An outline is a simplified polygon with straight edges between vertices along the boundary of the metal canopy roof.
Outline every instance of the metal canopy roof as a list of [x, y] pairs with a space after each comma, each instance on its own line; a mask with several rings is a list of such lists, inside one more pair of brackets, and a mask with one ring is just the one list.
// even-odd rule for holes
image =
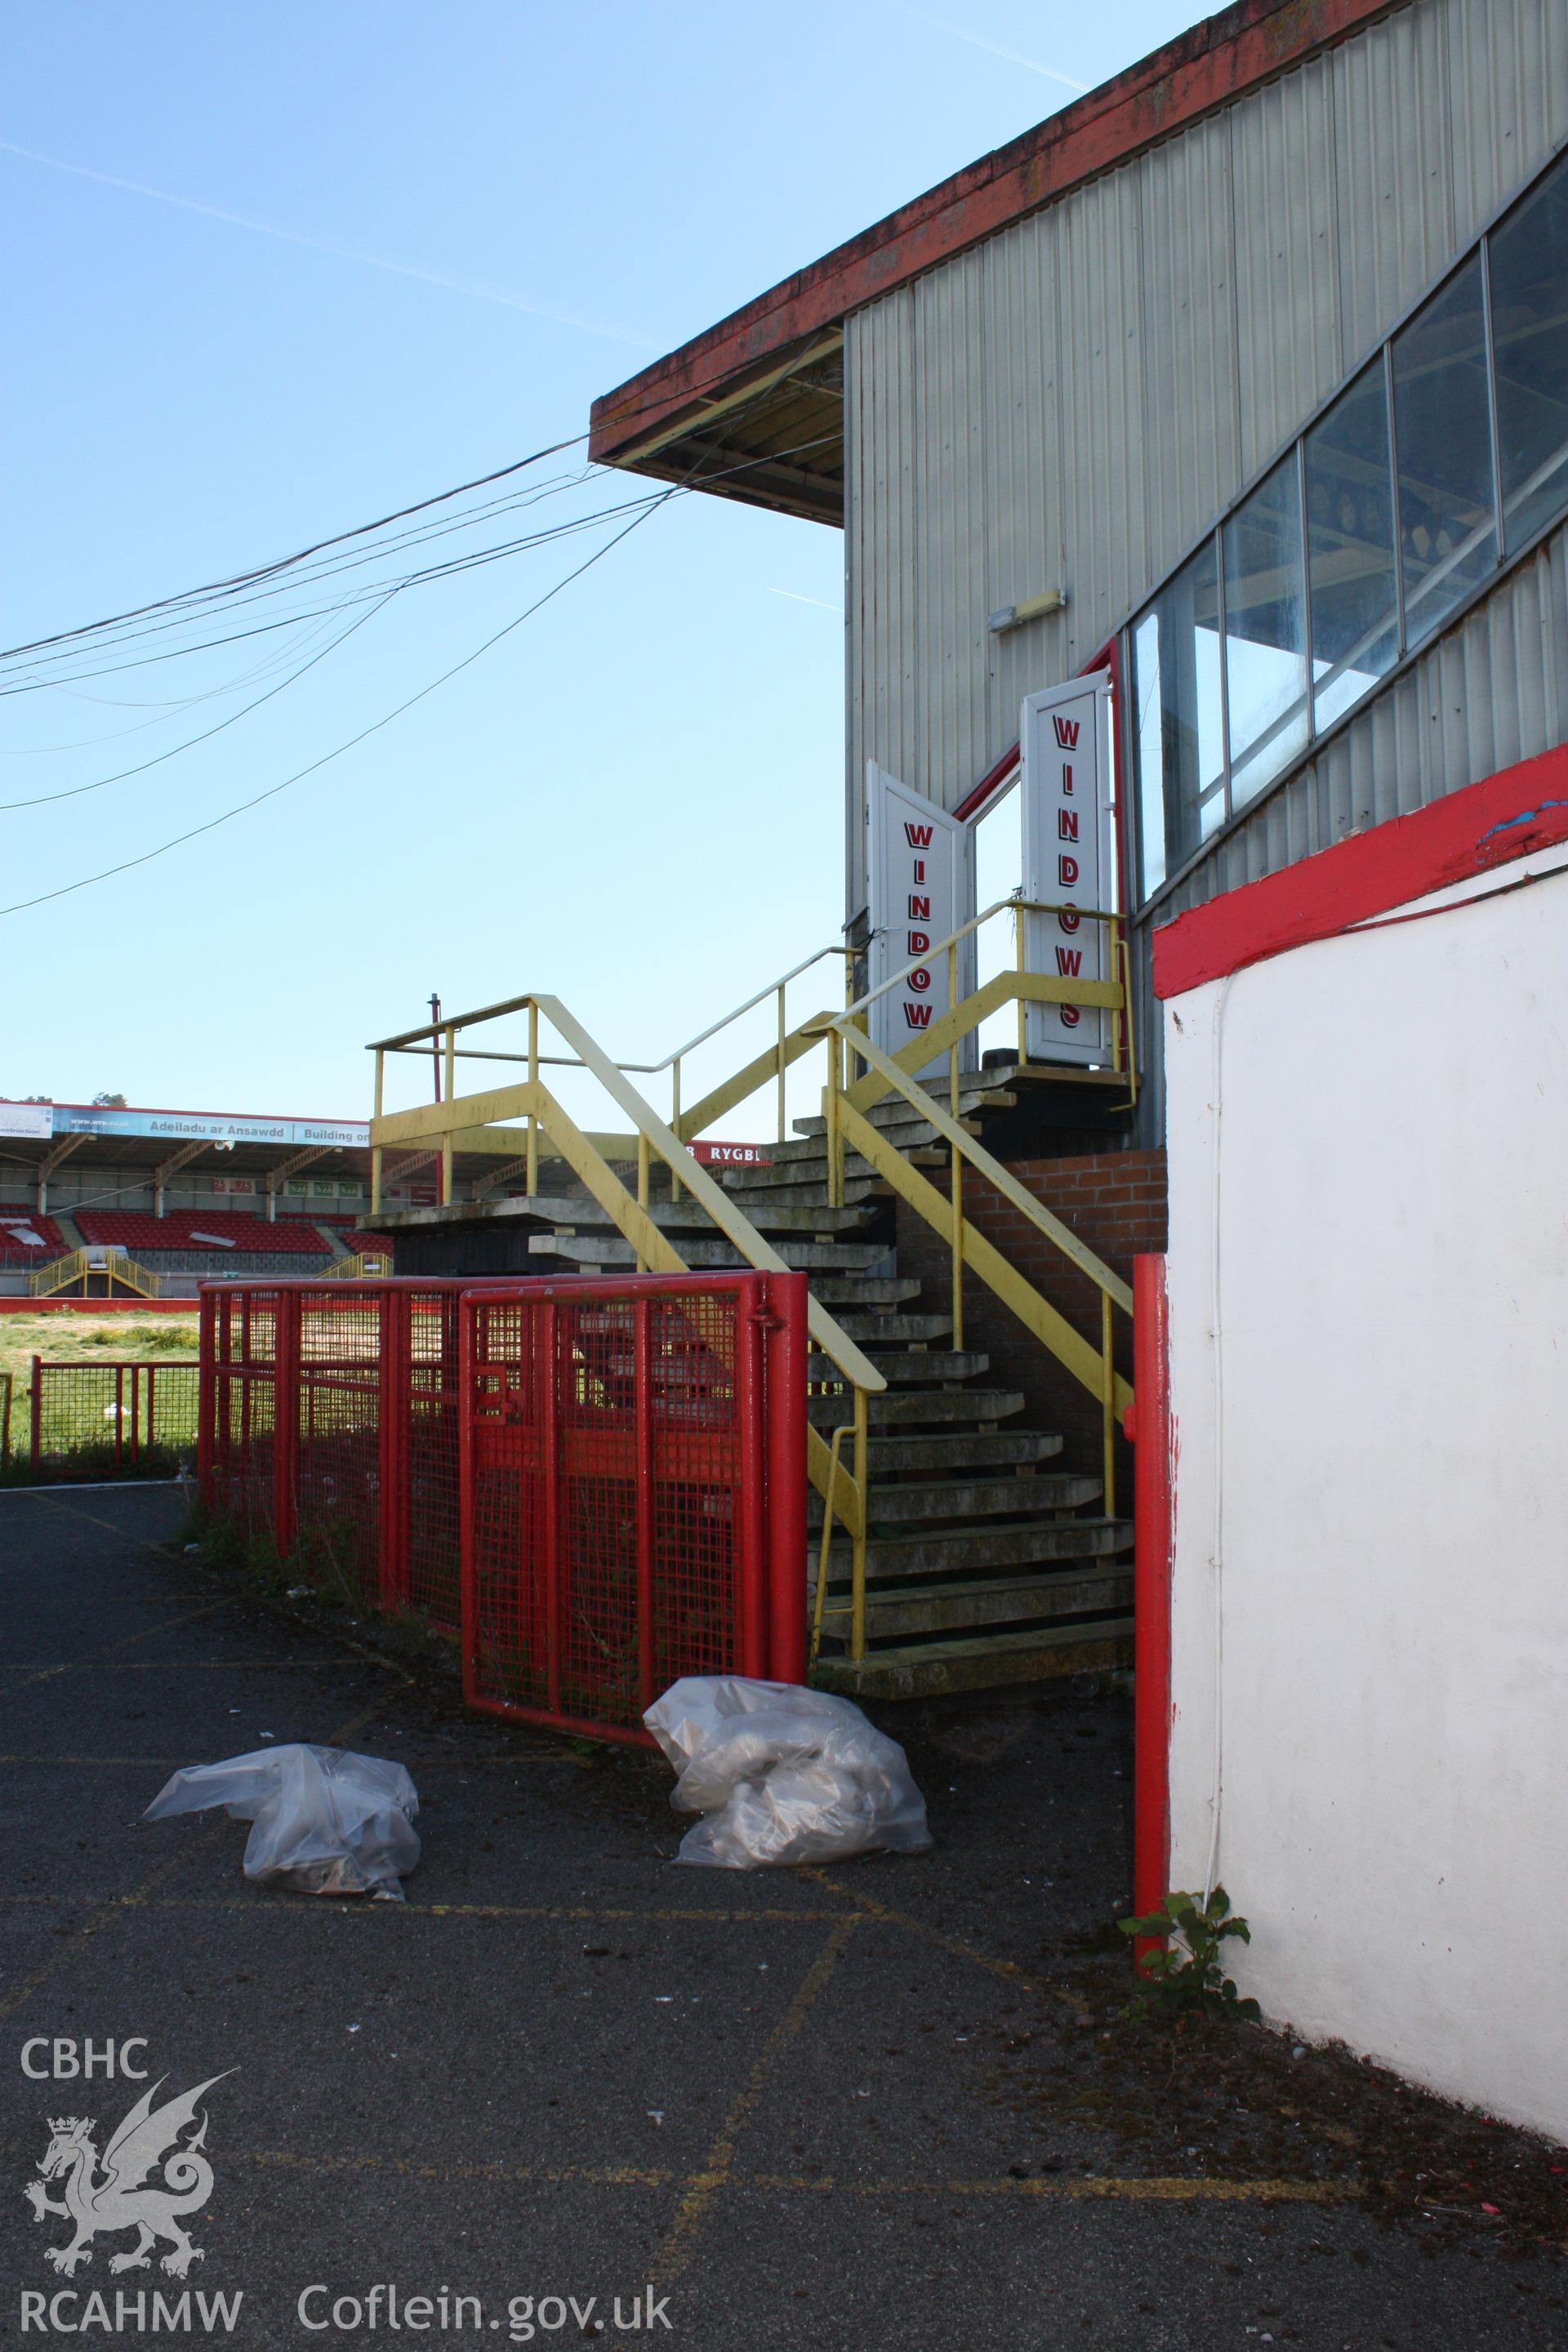
[[1405, 4], [1405, 0], [1241, 0], [867, 230], [597, 400], [591, 414], [591, 458], [825, 522], [843, 523], [842, 329], [848, 315], [1067, 194]]

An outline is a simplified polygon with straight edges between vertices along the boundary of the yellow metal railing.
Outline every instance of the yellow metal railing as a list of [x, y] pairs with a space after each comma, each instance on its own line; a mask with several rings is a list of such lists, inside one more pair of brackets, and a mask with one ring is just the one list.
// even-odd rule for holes
[[[1132, 1314], [1130, 1286], [969, 1133], [957, 1116], [956, 1033], [950, 1046], [950, 1105], [946, 1108], [899, 1061], [871, 1042], [852, 1012], [831, 1017], [826, 1111], [829, 1202], [843, 1202], [846, 1150], [854, 1150], [923, 1220], [948, 1247], [952, 1258], [953, 1346], [963, 1347], [963, 1279], [966, 1269], [982, 1279], [1033, 1335], [1097, 1400], [1101, 1416], [1104, 1505], [1108, 1517], [1115, 1513], [1114, 1438], [1118, 1421], [1132, 1402], [1132, 1389], [1113, 1366], [1113, 1310]], [[963, 1214], [963, 1168], [970, 1167], [1098, 1289], [1100, 1309], [1099, 1347], [1093, 1346]], [[868, 1117], [843, 1082], [843, 1052], [850, 1050], [869, 1065], [868, 1078], [879, 1080], [878, 1098], [895, 1091], [949, 1147], [949, 1192], [944, 1195]], [[966, 1001], [974, 1009], [986, 991]], [[1011, 986], [1021, 976], [1001, 976]]]
[[[384, 1108], [386, 1057], [410, 1053], [427, 1059], [434, 1033], [429, 1025], [380, 1041], [371, 1048], [375, 1056], [375, 1109], [371, 1125], [372, 1216], [381, 1212], [382, 1156], [388, 1147], [439, 1144], [446, 1169], [445, 1198], [451, 1199], [450, 1170], [458, 1138], [489, 1130], [489, 1148], [513, 1150], [522, 1139], [530, 1195], [536, 1193], [539, 1145], [546, 1139], [633, 1247], [639, 1271], [686, 1272], [686, 1264], [650, 1211], [650, 1175], [657, 1156], [745, 1262], [763, 1271], [787, 1272], [785, 1262], [689, 1150], [683, 1139], [641, 1097], [626, 1075], [556, 997], [529, 993], [439, 1024], [447, 1076], [443, 1102], [390, 1113]], [[819, 1301], [809, 1299], [807, 1318], [811, 1344], [834, 1365], [856, 1400], [852, 1466], [847, 1470], [814, 1427], [807, 1431], [807, 1468], [830, 1518], [836, 1517], [851, 1538], [857, 1588], [864, 1593], [868, 1421], [864, 1400], [887, 1387], [882, 1375]], [[553, 1064], [588, 1071], [630, 1124], [637, 1165], [636, 1194], [544, 1084], [539, 1069]], [[458, 1058], [525, 1063], [529, 1076], [472, 1096], [455, 1097], [450, 1081]], [[520, 1012], [527, 1016], [527, 1052], [457, 1045], [459, 1034]], [[570, 1052], [547, 1057], [541, 1052], [541, 1024], [547, 1024]], [[503, 1123], [523, 1120], [522, 1134]]]
[[57, 1294], [73, 1282], [100, 1274], [108, 1278], [110, 1295], [117, 1284], [132, 1294], [154, 1300], [162, 1295], [162, 1278], [123, 1255], [92, 1248], [74, 1251], [35, 1270], [28, 1277], [28, 1295], [41, 1298]]
[[[563, 1160], [633, 1246], [639, 1270], [684, 1272], [685, 1262], [651, 1216], [653, 1161], [665, 1164], [672, 1201], [684, 1187], [745, 1261], [778, 1271], [784, 1263], [687, 1148], [705, 1129], [769, 1084], [775, 1088], [780, 1139], [784, 1134], [786, 1072], [818, 1045], [825, 1047], [828, 1204], [844, 1206], [846, 1153], [852, 1150], [942, 1239], [952, 1256], [952, 1346], [963, 1349], [965, 1271], [981, 1279], [1100, 1404], [1105, 1511], [1115, 1513], [1114, 1431], [1133, 1393], [1113, 1365], [1113, 1314], [1132, 1312], [1130, 1287], [968, 1133], [961, 1118], [961, 1048], [984, 1021], [1009, 1003], [1017, 1005], [1017, 1059], [1025, 1063], [1029, 1003], [1073, 1004], [1111, 1013], [1110, 1064], [1091, 1076], [1125, 1084], [1129, 1105], [1136, 1101], [1128, 949], [1121, 918], [1101, 910], [1072, 908], [1078, 919], [1109, 928], [1112, 980], [1088, 980], [1027, 970], [1026, 917], [1065, 909], [1016, 897], [995, 902], [840, 1013], [818, 1013], [791, 1028], [784, 1011], [786, 985], [840, 948], [822, 949], [657, 1064], [616, 1064], [554, 996], [523, 994], [375, 1044], [374, 1108], [371, 1129], [371, 1216], [381, 1213], [384, 1154], [388, 1148], [439, 1150], [443, 1201], [451, 1202], [455, 1152], [479, 1152], [526, 1171], [526, 1194], [536, 1196], [541, 1157]], [[850, 1657], [863, 1656], [866, 1627], [866, 1538], [869, 1522], [868, 1397], [886, 1388], [881, 1375], [815, 1297], [808, 1318], [813, 1345], [836, 1366], [851, 1395], [853, 1416], [826, 1443], [814, 1427], [808, 1433], [808, 1472], [825, 1504], [812, 1641], [820, 1639], [831, 1536], [836, 1520], [851, 1540]], [[1091, 1343], [976, 1228], [963, 1211], [964, 1170], [973, 1170], [1097, 1288], [1100, 1304], [1098, 1345]], [[894, 1055], [869, 1038], [867, 1009], [914, 970], [944, 957], [948, 967], [948, 1012]], [[684, 1061], [770, 997], [776, 1003], [776, 1033], [769, 1045], [687, 1108], [680, 1101]], [[949, 1192], [930, 1182], [868, 1116], [889, 1095], [898, 1095], [949, 1147]], [[559, 1067], [591, 1073], [629, 1124], [626, 1132], [584, 1133], [542, 1079], [542, 1070]], [[998, 972], [963, 999], [957, 998], [960, 945], [991, 919], [1010, 914], [1017, 924], [1015, 968]], [[443, 1055], [444, 1101], [391, 1113], [384, 1102], [387, 1056], [410, 1054], [427, 1063], [434, 1049]], [[521, 1066], [527, 1078], [458, 1097], [455, 1066], [460, 1059]], [[466, 1033], [518, 1013], [527, 1016], [525, 1050], [458, 1042]], [[632, 1076], [671, 1073], [671, 1118], [663, 1121], [630, 1082]], [[946, 1059], [946, 1107], [914, 1075]], [[568, 1050], [542, 1051], [542, 1021]], [[636, 1169], [635, 1194], [611, 1162]]]
[[390, 1276], [393, 1272], [393, 1259], [384, 1252], [360, 1252], [351, 1254], [321, 1270], [317, 1279], [352, 1279], [380, 1278]]

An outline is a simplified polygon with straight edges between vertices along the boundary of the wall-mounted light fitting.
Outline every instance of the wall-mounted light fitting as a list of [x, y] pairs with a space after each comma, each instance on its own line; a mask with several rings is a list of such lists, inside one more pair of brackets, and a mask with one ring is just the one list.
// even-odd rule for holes
[[1068, 598], [1065, 589], [1054, 588], [992, 612], [988, 616], [988, 629], [994, 634], [1002, 634], [1040, 617], [1057, 613], [1066, 608]]

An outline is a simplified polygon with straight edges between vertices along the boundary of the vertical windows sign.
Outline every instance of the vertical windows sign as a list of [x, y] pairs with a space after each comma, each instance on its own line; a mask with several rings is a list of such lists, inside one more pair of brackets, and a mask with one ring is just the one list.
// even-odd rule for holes
[[[1110, 673], [1100, 670], [1023, 699], [1021, 718], [1024, 898], [1053, 911], [1027, 915], [1027, 967], [1035, 972], [1102, 982], [1114, 978], [1110, 927], [1089, 919], [1089, 910], [1115, 908], [1116, 887], [1110, 734]], [[1072, 1004], [1042, 1003], [1027, 1007], [1026, 1039], [1031, 1058], [1108, 1066], [1112, 1057], [1110, 1012]]]
[[[973, 913], [969, 829], [933, 803], [910, 789], [873, 761], [868, 763], [868, 822], [869, 836], [870, 987], [877, 988], [898, 973], [905, 976], [868, 1006], [871, 1037], [884, 1051], [896, 1055], [941, 1021], [949, 1009], [947, 938]], [[973, 990], [973, 935], [960, 945], [957, 982], [961, 996]], [[916, 1074], [923, 1077], [946, 1066], [940, 1058]], [[920, 959], [938, 949], [928, 964]]]

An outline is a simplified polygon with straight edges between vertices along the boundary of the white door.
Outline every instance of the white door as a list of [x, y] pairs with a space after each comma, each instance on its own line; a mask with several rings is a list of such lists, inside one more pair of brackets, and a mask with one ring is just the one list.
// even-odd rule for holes
[[[867, 763], [870, 940], [868, 963], [872, 988], [901, 972], [905, 976], [869, 1006], [870, 1034], [883, 1050], [895, 1055], [941, 1020], [949, 1008], [947, 953], [942, 949], [927, 963], [920, 960], [949, 937], [973, 912], [971, 845], [967, 827], [873, 762]], [[973, 991], [973, 946], [972, 934], [959, 949], [958, 975], [960, 996]], [[946, 1066], [944, 1057], [917, 1073], [923, 1078], [940, 1075]], [[960, 1051], [966, 1066], [975, 1046], [972, 1036]]]
[[[1110, 740], [1110, 674], [1100, 670], [1024, 699], [1021, 711], [1022, 823], [1025, 897], [1055, 911], [1026, 917], [1026, 951], [1029, 970], [1090, 981], [1115, 977], [1109, 926], [1088, 919], [1084, 909], [1115, 910], [1117, 887]], [[1031, 1058], [1109, 1066], [1112, 1057], [1111, 1013], [1073, 1005], [1038, 1004], [1027, 1008], [1026, 1036]]]

